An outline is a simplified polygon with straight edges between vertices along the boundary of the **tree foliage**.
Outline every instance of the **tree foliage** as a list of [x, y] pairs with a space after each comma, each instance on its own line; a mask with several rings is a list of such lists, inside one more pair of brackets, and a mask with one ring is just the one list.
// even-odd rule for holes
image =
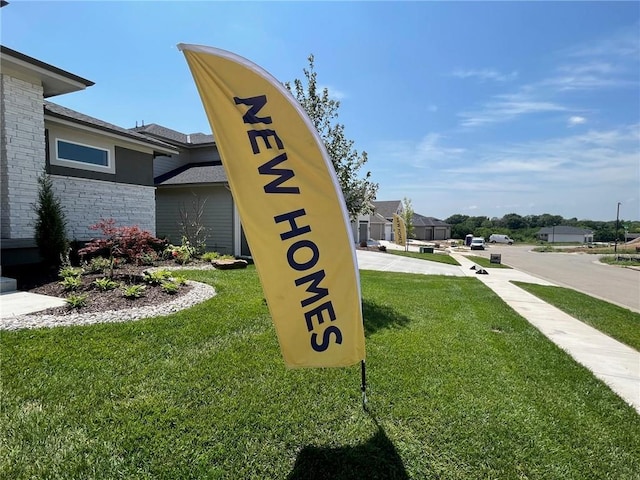
[[414, 211], [412, 205], [411, 199], [405, 197], [403, 200], [403, 212], [402, 216], [405, 222], [406, 230], [406, 234], [407, 238], [415, 238], [414, 232], [414, 228], [413, 219]]
[[41, 256], [45, 265], [52, 267], [57, 267], [62, 264], [68, 253], [69, 246], [69, 242], [66, 235], [66, 217], [59, 199], [54, 194], [52, 182], [45, 170], [38, 178], [38, 200], [34, 208], [37, 216], [35, 224], [35, 239]]
[[371, 213], [372, 202], [376, 196], [378, 185], [370, 180], [371, 172], [367, 171], [363, 177], [358, 176], [360, 171], [367, 161], [367, 152], [360, 153], [354, 149], [354, 142], [345, 136], [344, 125], [337, 122], [338, 112], [340, 102], [331, 98], [327, 87], [320, 89], [317, 82], [317, 74], [314, 68], [314, 55], [309, 55], [308, 60], [309, 64], [308, 68], [303, 69], [305, 80], [295, 79], [292, 84], [286, 81], [285, 86], [294, 96], [308, 115], [324, 144], [328, 154], [332, 161], [344, 198], [350, 218], [354, 219], [360, 214]]
[[[495, 217], [490, 219], [485, 216], [471, 216], [460, 214], [455, 214], [444, 220], [452, 226], [451, 234], [452, 238], [464, 239], [467, 234], [487, 238], [492, 234], [505, 234], [517, 241], [531, 241], [536, 239], [536, 234], [541, 228], [560, 225], [588, 229], [594, 231], [594, 241], [601, 242], [612, 242], [616, 237], [616, 221], [596, 221], [584, 219], [580, 220], [576, 218], [565, 218], [560, 215], [553, 215], [546, 213], [539, 215], [531, 215], [521, 216], [515, 213], [509, 213], [500, 218]], [[620, 221], [617, 236], [619, 240], [623, 240], [625, 231], [632, 233], [636, 232], [640, 233], [640, 222]]]

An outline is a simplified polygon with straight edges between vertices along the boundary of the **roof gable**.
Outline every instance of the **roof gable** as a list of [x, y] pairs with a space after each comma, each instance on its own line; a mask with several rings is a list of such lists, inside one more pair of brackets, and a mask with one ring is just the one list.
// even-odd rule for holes
[[412, 224], [415, 226], [434, 227], [450, 227], [451, 225], [438, 219], [434, 217], [428, 217], [415, 213], [414, 212], [412, 220]]
[[393, 217], [393, 214], [399, 213], [403, 211], [402, 202], [399, 200], [394, 200], [390, 201], [372, 201], [374, 211], [384, 217], [389, 219]]
[[186, 134], [177, 131], [154, 123], [146, 125], [138, 126], [130, 129], [130, 131], [136, 132], [136, 133], [151, 137], [187, 148], [194, 146], [199, 146], [216, 143], [213, 135], [201, 133], [202, 132]]

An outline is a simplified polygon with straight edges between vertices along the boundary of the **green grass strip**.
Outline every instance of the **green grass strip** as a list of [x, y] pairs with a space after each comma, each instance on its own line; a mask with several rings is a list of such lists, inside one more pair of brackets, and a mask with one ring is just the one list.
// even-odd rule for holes
[[344, 369], [285, 369], [255, 269], [251, 266], [245, 270], [185, 272], [186, 277], [215, 285], [217, 297], [170, 316], [116, 324], [2, 332], [2, 389], [0, 415], [0, 469], [3, 478], [126, 479], [502, 479], [636, 479], [640, 468], [640, 416], [601, 382], [542, 335], [477, 279], [361, 271], [367, 350], [370, 415], [361, 407], [359, 364]]
[[396, 250], [388, 249], [387, 252], [396, 255], [424, 260], [453, 265], [461, 265], [454, 258], [447, 254], [435, 253], [423, 253], [407, 251]]
[[627, 309], [570, 289], [561, 287], [539, 285], [514, 281], [513, 283], [577, 319], [626, 344], [637, 350], [640, 350], [640, 314]]
[[466, 258], [470, 260], [484, 268], [499, 268], [508, 269], [512, 268], [507, 265], [495, 263], [491, 263], [489, 258], [479, 256], [471, 255], [466, 255]]

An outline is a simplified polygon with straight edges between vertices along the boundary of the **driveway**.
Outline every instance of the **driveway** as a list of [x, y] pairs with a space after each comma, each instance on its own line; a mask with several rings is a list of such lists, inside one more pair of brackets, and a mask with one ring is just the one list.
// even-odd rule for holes
[[356, 250], [359, 269], [366, 270], [389, 271], [395, 272], [412, 273], [432, 275], [465, 276], [465, 274], [459, 266], [445, 264], [417, 259], [379, 252], [363, 250]]
[[635, 311], [640, 312], [640, 271], [635, 269], [617, 267], [599, 263], [597, 255], [577, 253], [547, 253], [531, 252], [532, 246], [520, 245], [504, 245], [490, 244], [485, 251], [473, 251], [474, 255], [483, 256], [488, 258], [491, 253], [501, 253], [501, 262], [510, 266], [562, 286], [568, 287]]

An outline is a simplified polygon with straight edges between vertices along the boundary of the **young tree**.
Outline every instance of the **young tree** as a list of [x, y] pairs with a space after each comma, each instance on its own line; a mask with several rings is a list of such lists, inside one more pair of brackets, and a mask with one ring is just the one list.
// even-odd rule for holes
[[407, 238], [414, 238], [414, 230], [413, 219], [414, 211], [412, 207], [411, 199], [405, 197], [403, 200], [403, 218], [405, 222], [406, 228], [406, 234]]
[[326, 87], [320, 90], [317, 84], [317, 74], [314, 69], [314, 56], [308, 56], [309, 65], [308, 69], [303, 69], [306, 81], [306, 85], [300, 79], [294, 79], [293, 86], [287, 81], [284, 86], [291, 92], [307, 113], [322, 140], [331, 159], [342, 190], [349, 215], [353, 220], [360, 214], [371, 213], [372, 200], [375, 200], [378, 185], [370, 180], [371, 172], [366, 172], [363, 179], [357, 175], [367, 161], [367, 156], [366, 152], [359, 153], [353, 148], [354, 142], [345, 137], [344, 125], [337, 123], [338, 111], [340, 102], [331, 98]]
[[41, 256], [45, 265], [51, 267], [56, 267], [60, 266], [68, 254], [69, 242], [66, 235], [66, 218], [60, 201], [54, 194], [52, 181], [45, 170], [38, 178], [38, 183], [39, 187], [37, 204], [33, 206], [37, 216], [35, 227], [35, 239]]

